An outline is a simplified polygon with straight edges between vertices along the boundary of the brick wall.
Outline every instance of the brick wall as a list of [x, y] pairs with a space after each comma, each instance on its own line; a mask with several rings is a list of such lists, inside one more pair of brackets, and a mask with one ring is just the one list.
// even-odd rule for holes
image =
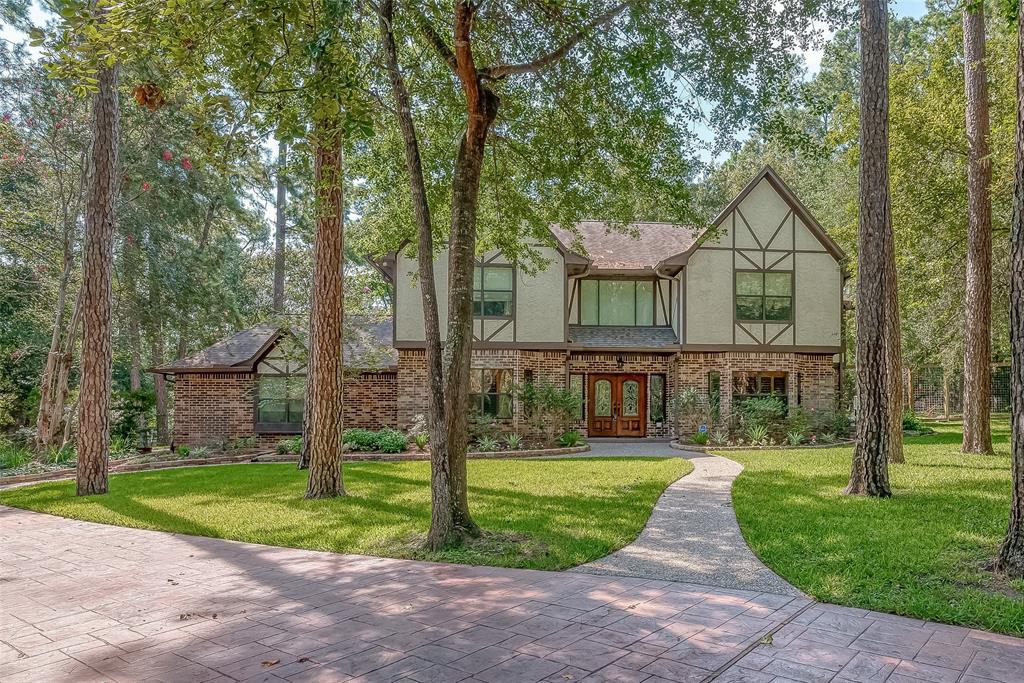
[[[174, 443], [185, 445], [219, 445], [226, 441], [255, 435], [254, 417], [257, 381], [257, 375], [250, 373], [189, 373], [177, 375], [173, 385], [174, 405], [172, 432]], [[367, 373], [345, 379], [344, 426], [374, 429], [396, 425], [396, 373], [392, 371]], [[288, 435], [283, 433], [258, 434], [259, 446], [273, 446]]]
[[[666, 376], [665, 398], [671, 397], [677, 390], [677, 374], [674, 370], [677, 354], [636, 354], [624, 353], [620, 354], [595, 353], [591, 354], [574, 354], [569, 359], [569, 372], [574, 374], [605, 373], [627, 373], [648, 375], [648, 397], [647, 416], [651, 416], [650, 403], [650, 374], [661, 374]], [[667, 421], [656, 423], [648, 419], [647, 426], [647, 436], [651, 438], [667, 438], [671, 436], [670, 427]], [[584, 419], [575, 423], [574, 427], [587, 436], [586, 410], [584, 410]], [[584, 380], [585, 391], [589, 390], [589, 381], [585, 375]]]
[[256, 381], [254, 373], [188, 373], [177, 375], [173, 383], [174, 403], [172, 437], [175, 444], [200, 445], [218, 445], [225, 441], [253, 434], [253, 414], [255, 402]]
[[[547, 382], [564, 389], [566, 381], [566, 353], [561, 351], [533, 351], [514, 349], [492, 349], [488, 350], [473, 350], [470, 366], [477, 369], [506, 369], [512, 372], [514, 384], [520, 385], [526, 381], [527, 373], [532, 371], [534, 382]], [[396, 409], [398, 429], [408, 429], [418, 415], [426, 415], [428, 408], [426, 388], [426, 363], [424, 350], [399, 350]], [[515, 399], [513, 407], [513, 419], [501, 424], [502, 429], [509, 432], [514, 431], [529, 439], [537, 437], [523, 416], [523, 412], [519, 401]]]
[[[800, 405], [811, 411], [832, 411], [835, 407], [837, 376], [832, 354], [767, 353], [752, 353], [725, 352], [721, 353], [681, 353], [677, 361], [678, 373], [677, 385], [680, 389], [691, 387], [698, 389], [705, 398], [709, 395], [709, 372], [716, 371], [721, 375], [720, 415], [725, 416], [731, 413], [733, 379], [735, 375], [751, 372], [778, 371], [787, 373], [787, 399], [791, 406]], [[684, 431], [693, 430], [697, 425], [682, 425]]]

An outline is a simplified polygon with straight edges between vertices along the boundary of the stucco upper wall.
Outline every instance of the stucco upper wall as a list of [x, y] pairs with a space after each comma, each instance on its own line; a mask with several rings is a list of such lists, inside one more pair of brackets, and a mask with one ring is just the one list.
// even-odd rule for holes
[[[563, 257], [557, 250], [546, 246], [536, 246], [536, 250], [547, 260], [547, 265], [531, 275], [517, 268], [514, 280], [514, 317], [506, 326], [505, 320], [474, 319], [474, 338], [482, 342], [501, 343], [565, 343], [565, 274]], [[422, 342], [424, 338], [422, 295], [419, 289], [416, 260], [400, 254], [397, 259], [395, 281], [395, 342]], [[442, 342], [446, 335], [448, 254], [444, 249], [435, 260], [435, 274]], [[483, 263], [508, 264], [508, 260], [496, 252], [489, 252], [480, 259]]]
[[[722, 216], [715, 234], [701, 243], [690, 256], [683, 272], [685, 288], [683, 344], [688, 345], [717, 345], [825, 347], [836, 348], [840, 345], [843, 272], [840, 264], [827, 247], [800, 217], [801, 211], [776, 189], [767, 178], [762, 178], [731, 211]], [[735, 270], [791, 271], [793, 279], [792, 320], [786, 323], [744, 323], [735, 321]]]

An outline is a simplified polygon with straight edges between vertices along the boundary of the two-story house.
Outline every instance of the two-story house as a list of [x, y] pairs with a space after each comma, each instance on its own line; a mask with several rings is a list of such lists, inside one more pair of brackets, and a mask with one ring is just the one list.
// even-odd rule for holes
[[[706, 233], [664, 223], [639, 223], [622, 233], [599, 221], [585, 221], [572, 230], [554, 225], [551, 245], [537, 245], [547, 265], [530, 274], [496, 253], [483, 254], [475, 269], [471, 393], [476, 409], [513, 429], [526, 428], [513, 388], [528, 381], [547, 382], [574, 390], [583, 398], [577, 427], [590, 437], [668, 437], [670, 397], [692, 387], [727, 415], [735, 399], [772, 393], [812, 410], [832, 410], [838, 389], [837, 355], [841, 350], [843, 253], [774, 170], [766, 167], [722, 210]], [[377, 260], [376, 265], [394, 285], [392, 326], [376, 335], [396, 351], [387, 364], [353, 380], [346, 389], [346, 415], [363, 416], [347, 424], [382, 423], [357, 406], [372, 386], [374, 409], [404, 429], [427, 410], [422, 300], [417, 285], [415, 257], [399, 251]], [[260, 354], [272, 355], [281, 333], [269, 331], [237, 367], [252, 375], [239, 411], [238, 429], [273, 435], [298, 431], [299, 424], [269, 423], [260, 415], [280, 413], [274, 396], [259, 387], [277, 385], [259, 377]], [[176, 375], [178, 387], [195, 372], [213, 376], [203, 363], [186, 360], [157, 370]], [[435, 262], [437, 292], [447, 291], [447, 254], [441, 252]], [[188, 429], [177, 429], [181, 396], [175, 402], [175, 437], [181, 442], [195, 441]], [[210, 394], [192, 380], [189, 396]], [[440, 320], [446, 319], [446, 297], [439, 296]]]

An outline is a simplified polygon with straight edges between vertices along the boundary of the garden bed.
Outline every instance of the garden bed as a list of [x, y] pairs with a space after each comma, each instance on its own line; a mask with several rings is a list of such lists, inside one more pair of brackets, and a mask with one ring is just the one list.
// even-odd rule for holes
[[[181, 467], [243, 463], [297, 462], [297, 454], [282, 454], [266, 450], [250, 450], [243, 452], [194, 458], [172, 458], [142, 461], [136, 459], [121, 461], [111, 461], [109, 472], [122, 473]], [[466, 455], [471, 459], [509, 459], [578, 454], [589, 451], [591, 446], [584, 444], [579, 446], [511, 451], [471, 452]], [[357, 452], [347, 452], [343, 454], [343, 462], [374, 461], [378, 462], [397, 461], [421, 461], [430, 459], [430, 451], [406, 451], [401, 453]], [[75, 470], [73, 466], [38, 472], [7, 475], [0, 473], [0, 486], [65, 479], [74, 476]]]
[[766, 451], [785, 450], [807, 450], [832, 448], [853, 445], [856, 441], [849, 439], [828, 443], [789, 445], [772, 445], [762, 446], [740, 445], [723, 445], [719, 446], [691, 444], [674, 441], [669, 442], [671, 447], [679, 450], [712, 453], [720, 451], [741, 451], [762, 450]]

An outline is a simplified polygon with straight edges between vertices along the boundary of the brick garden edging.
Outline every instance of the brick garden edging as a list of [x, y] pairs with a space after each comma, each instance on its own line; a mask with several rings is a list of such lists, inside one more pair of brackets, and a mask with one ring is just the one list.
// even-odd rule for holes
[[[297, 458], [296, 454], [280, 454], [270, 451], [249, 451], [232, 455], [213, 456], [201, 458], [154, 461], [142, 463], [128, 462], [110, 467], [110, 473], [122, 473], [206, 465], [285, 462], [296, 462]], [[506, 459], [566, 455], [586, 452], [590, 450], [590, 445], [583, 445], [569, 448], [537, 449], [517, 451], [471, 452], [466, 455], [471, 459]], [[429, 451], [393, 454], [375, 453], [343, 453], [343, 462], [374, 461], [423, 461], [431, 459]], [[0, 477], [0, 489], [8, 485], [60, 480], [73, 478], [75, 469], [69, 468], [38, 473]]]
[[826, 444], [807, 444], [796, 446], [786, 445], [764, 446], [754, 446], [750, 445], [740, 446], [715, 446], [707, 445], [685, 444], [674, 440], [668, 445], [675, 449], [685, 451], [692, 451], [706, 453], [713, 453], [721, 451], [779, 450], [810, 450], [828, 448], [851, 445], [855, 444], [855, 440], [844, 440]]

